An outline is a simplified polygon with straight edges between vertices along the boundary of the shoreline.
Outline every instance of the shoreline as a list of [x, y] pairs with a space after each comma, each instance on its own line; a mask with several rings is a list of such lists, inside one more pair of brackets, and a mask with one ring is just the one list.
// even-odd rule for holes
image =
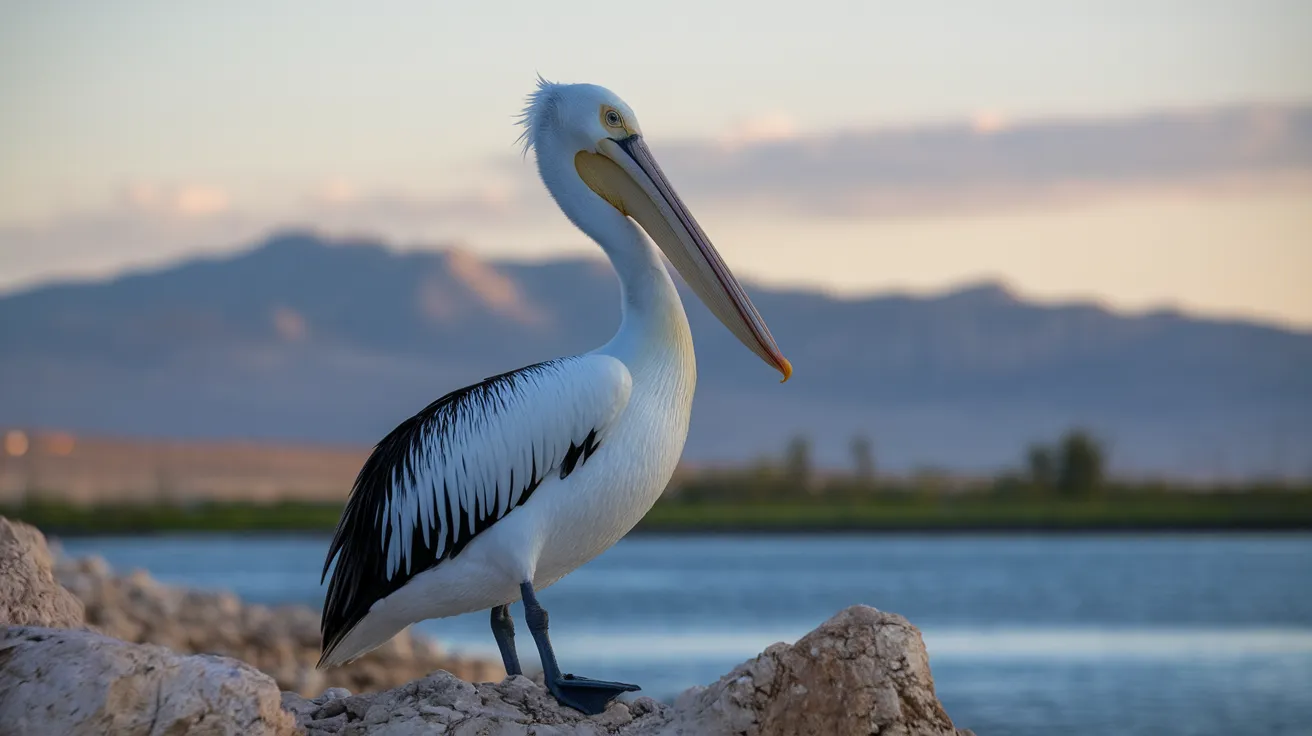
[[[1296, 535], [1312, 534], [1312, 523], [1273, 524], [1109, 525], [1054, 526], [1050, 525], [940, 526], [755, 526], [637, 527], [624, 537], [683, 537], [704, 536], [735, 537], [764, 535], [798, 537], [821, 535], [862, 536], [866, 535], [964, 537], [1033, 536], [1200, 535], [1216, 534], [1253, 535]], [[129, 536], [145, 537], [190, 536], [265, 537], [330, 537], [334, 529], [274, 528], [178, 528], [164, 527], [90, 530], [81, 528], [62, 528], [56, 525], [43, 525], [42, 530], [51, 537], [67, 539], [86, 539]]]
[[[695, 501], [671, 500], [659, 502], [630, 534], [641, 536], [866, 534], [901, 535], [1039, 535], [1251, 533], [1312, 533], [1312, 491], [1209, 494], [1129, 493], [1080, 498], [979, 495], [953, 497], [891, 496], [859, 498], [849, 497]], [[128, 503], [87, 506], [49, 500], [0, 507], [0, 513], [62, 537], [77, 537], [185, 533], [327, 535], [335, 530], [342, 507], [336, 503], [278, 502], [261, 504], [240, 502]]]

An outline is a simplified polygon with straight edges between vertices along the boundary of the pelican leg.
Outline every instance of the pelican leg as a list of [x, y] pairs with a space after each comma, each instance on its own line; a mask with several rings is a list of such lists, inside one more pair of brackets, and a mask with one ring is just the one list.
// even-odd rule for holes
[[514, 624], [509, 605], [505, 604], [491, 608], [491, 628], [501, 654], [506, 672], [508, 677], [523, 674], [518, 658], [514, 640], [515, 636]]
[[525, 610], [525, 617], [536, 644], [541, 659], [547, 688], [559, 702], [589, 715], [595, 715], [604, 711], [609, 702], [621, 693], [639, 690], [638, 686], [629, 684], [595, 680], [577, 677], [571, 674], [561, 674], [548, 634], [548, 613], [538, 602], [531, 582], [523, 582], [520, 587]]

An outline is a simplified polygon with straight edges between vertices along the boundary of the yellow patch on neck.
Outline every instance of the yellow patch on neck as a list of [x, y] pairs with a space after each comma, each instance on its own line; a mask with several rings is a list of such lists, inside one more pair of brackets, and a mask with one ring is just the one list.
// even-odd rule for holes
[[631, 215], [625, 206], [625, 194], [632, 195], [641, 191], [624, 170], [606, 156], [585, 151], [579, 151], [575, 157], [575, 167], [580, 177], [589, 188], [626, 216]]
[[591, 190], [610, 204], [624, 216], [632, 218], [676, 265], [683, 274], [693, 273], [689, 269], [699, 268], [690, 259], [690, 248], [681, 244], [681, 236], [670, 223], [675, 219], [662, 213], [661, 209], [646, 192], [621, 166], [605, 155], [581, 151], [575, 155], [575, 166], [580, 177]]

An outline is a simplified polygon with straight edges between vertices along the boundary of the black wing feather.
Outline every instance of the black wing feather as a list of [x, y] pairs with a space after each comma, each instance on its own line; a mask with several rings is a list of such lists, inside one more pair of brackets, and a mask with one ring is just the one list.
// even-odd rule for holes
[[[389, 578], [386, 548], [395, 529], [384, 516], [384, 506], [393, 489], [394, 476], [412, 486], [417, 482], [411, 459], [422, 443], [436, 436], [441, 453], [450, 451], [446, 439], [455, 423], [468, 412], [489, 412], [527, 376], [551, 367], [556, 361], [548, 361], [489, 378], [443, 396], [401, 424], [379, 442], [359, 472], [328, 551], [321, 578], [322, 583], [336, 559], [323, 610], [321, 629], [325, 656], [335, 648], [377, 601], [393, 593], [416, 575], [458, 555], [470, 541], [502, 517], [495, 503], [487, 509], [476, 493], [470, 516], [475, 522], [471, 533], [461, 506], [459, 490], [444, 486], [438, 502], [446, 504], [445, 526], [436, 511], [428, 541], [420, 530], [413, 533], [407, 563]], [[511, 484], [523, 484], [510, 510], [523, 504], [536, 490], [553, 464], [549, 458], [539, 458], [535, 450], [531, 451], [531, 470], [524, 478], [511, 477]], [[600, 445], [595, 427], [580, 444], [572, 443], [560, 465], [560, 476], [563, 480]]]

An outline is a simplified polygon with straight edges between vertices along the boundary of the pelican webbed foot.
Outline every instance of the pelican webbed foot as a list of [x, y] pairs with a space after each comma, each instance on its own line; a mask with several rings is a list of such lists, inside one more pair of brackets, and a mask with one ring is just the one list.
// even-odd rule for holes
[[568, 674], [561, 675], [548, 634], [548, 615], [538, 602], [531, 583], [526, 582], [521, 585], [521, 593], [524, 604], [526, 621], [536, 643], [542, 663], [545, 683], [549, 691], [562, 704], [588, 715], [595, 715], [603, 712], [609, 703], [622, 693], [640, 690], [636, 685], [583, 678]]
[[557, 678], [546, 681], [548, 689], [559, 702], [589, 715], [595, 715], [603, 712], [611, 701], [622, 693], [641, 690], [638, 685], [596, 680], [578, 677], [571, 674], [566, 674]]

